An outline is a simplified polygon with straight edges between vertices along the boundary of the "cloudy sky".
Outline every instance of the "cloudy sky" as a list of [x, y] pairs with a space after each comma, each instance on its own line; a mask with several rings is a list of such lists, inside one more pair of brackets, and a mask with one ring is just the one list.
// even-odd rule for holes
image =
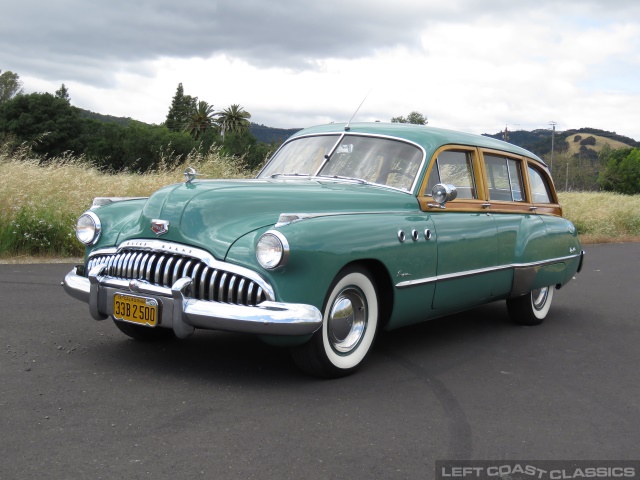
[[252, 114], [252, 121], [269, 126], [291, 128], [349, 119], [363, 99], [367, 97], [355, 120], [386, 121], [414, 110], [427, 115], [430, 125], [478, 133], [494, 133], [508, 126], [509, 130], [545, 128], [554, 120], [559, 130], [588, 127], [610, 130], [640, 140], [640, 2], [636, 0], [328, 0], [104, 0], [21, 0], [4, 3], [0, 20], [0, 69], [19, 73], [26, 92], [54, 92], [63, 82], [68, 87], [73, 105], [100, 113], [128, 117], [151, 123], [163, 123], [178, 83], [183, 82], [185, 92], [222, 109], [236, 102]]

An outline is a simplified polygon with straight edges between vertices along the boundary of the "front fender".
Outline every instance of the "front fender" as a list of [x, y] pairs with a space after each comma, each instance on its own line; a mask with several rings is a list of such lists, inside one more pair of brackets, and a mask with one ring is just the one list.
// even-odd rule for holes
[[143, 208], [147, 200], [144, 198], [116, 202], [101, 206], [96, 207], [90, 210], [99, 217], [101, 224], [101, 235], [96, 244], [85, 248], [87, 256], [91, 251], [96, 249], [112, 247], [118, 244], [121, 232], [129, 229], [131, 224], [137, 222], [141, 214]]
[[[359, 214], [339, 215], [311, 218], [277, 228], [287, 239], [291, 248], [287, 266], [271, 271], [263, 269], [255, 260], [255, 245], [267, 228], [252, 232], [239, 239], [231, 248], [226, 260], [259, 271], [273, 286], [279, 301], [300, 302], [313, 305], [321, 310], [331, 282], [346, 265], [356, 262], [376, 261], [384, 266], [394, 285], [409, 277], [418, 278], [435, 275], [435, 244], [425, 238], [424, 231], [433, 227], [429, 215], [419, 212], [413, 214]], [[401, 229], [406, 233], [404, 242], [400, 241], [398, 233]], [[417, 240], [412, 239], [411, 234], [413, 230], [420, 232]]]

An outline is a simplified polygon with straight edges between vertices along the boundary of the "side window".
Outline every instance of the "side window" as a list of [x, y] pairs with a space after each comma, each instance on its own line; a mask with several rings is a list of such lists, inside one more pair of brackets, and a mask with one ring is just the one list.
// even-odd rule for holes
[[533, 167], [529, 166], [528, 171], [531, 184], [531, 189], [533, 197], [533, 203], [551, 203], [552, 196], [550, 194], [550, 190], [546, 180], [544, 176]]
[[522, 173], [519, 161], [500, 156], [487, 154], [484, 157], [487, 174], [487, 178], [489, 190], [489, 195], [491, 200], [524, 202]]
[[524, 190], [524, 183], [522, 173], [521, 162], [512, 159], [508, 159], [507, 163], [509, 171], [512, 195], [514, 201], [522, 202], [525, 201]]
[[472, 157], [470, 152], [451, 150], [440, 153], [432, 170], [429, 179], [428, 188], [426, 194], [429, 195], [433, 186], [437, 183], [445, 183], [454, 185], [458, 191], [457, 198], [464, 199], [473, 199], [477, 198], [476, 189], [473, 172]]

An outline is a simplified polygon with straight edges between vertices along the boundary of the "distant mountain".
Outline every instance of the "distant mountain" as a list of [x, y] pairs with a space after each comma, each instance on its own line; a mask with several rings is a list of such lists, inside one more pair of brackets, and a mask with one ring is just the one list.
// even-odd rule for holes
[[136, 121], [130, 118], [121, 117], [117, 117], [109, 115], [105, 115], [97, 113], [87, 110], [83, 109], [79, 109], [81, 117], [102, 122], [107, 123], [115, 123], [122, 126], [126, 126]]
[[[585, 153], [591, 156], [599, 151], [606, 142], [613, 149], [628, 147], [640, 148], [640, 141], [611, 132], [592, 128], [577, 129], [555, 132], [554, 149], [557, 153], [567, 151], [574, 154]], [[538, 129], [531, 131], [519, 130], [507, 132], [507, 137], [506, 141], [524, 148], [541, 157], [551, 152], [551, 141], [552, 131], [548, 129]], [[483, 135], [505, 141], [504, 131], [494, 134], [483, 134]], [[586, 140], [591, 136], [594, 140]]]
[[[277, 144], [281, 143], [293, 134], [300, 130], [300, 128], [288, 129], [268, 127], [260, 124], [250, 123], [250, 131], [259, 142], [270, 144], [272, 143]], [[126, 126], [133, 122], [139, 122], [129, 117], [118, 117], [109, 115], [105, 115], [83, 109], [79, 109], [82, 117], [89, 119], [107, 123], [115, 123], [122, 126]]]
[[258, 141], [269, 144], [273, 143], [277, 144], [281, 143], [289, 137], [300, 130], [302, 128], [286, 129], [269, 127], [262, 125], [251, 123], [250, 130], [253, 135]]

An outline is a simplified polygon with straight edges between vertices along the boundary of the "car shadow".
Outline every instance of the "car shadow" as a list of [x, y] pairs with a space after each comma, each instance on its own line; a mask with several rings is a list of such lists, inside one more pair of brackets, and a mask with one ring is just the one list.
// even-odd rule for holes
[[[158, 372], [170, 376], [245, 382], [296, 382], [317, 380], [300, 372], [290, 357], [288, 349], [264, 344], [256, 336], [233, 333], [199, 330], [192, 336], [183, 340], [174, 339], [154, 342], [143, 342], [130, 339], [119, 333], [114, 327], [107, 340], [95, 345], [87, 351], [91, 361], [108, 364], [115, 369], [137, 370], [141, 373]], [[493, 348], [497, 340], [513, 334], [514, 330], [526, 328], [513, 324], [509, 319], [504, 302], [497, 302], [397, 330], [380, 332], [364, 370], [375, 369], [392, 357], [399, 359], [418, 355], [443, 369], [449, 368], [443, 358], [448, 358], [452, 362], [462, 361], [459, 355], [472, 356], [480, 349]]]

